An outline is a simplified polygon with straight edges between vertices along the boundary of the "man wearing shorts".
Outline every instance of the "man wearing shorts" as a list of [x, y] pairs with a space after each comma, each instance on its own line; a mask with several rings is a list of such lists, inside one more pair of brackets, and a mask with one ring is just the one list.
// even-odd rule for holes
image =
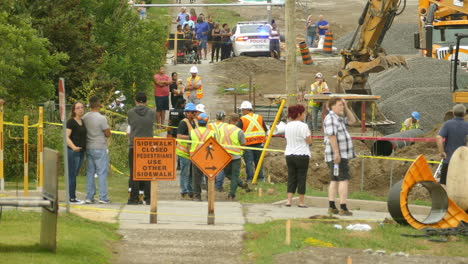
[[210, 28], [208, 23], [204, 21], [204, 17], [200, 15], [197, 19], [197, 23], [195, 26], [196, 37], [200, 44], [198, 52], [199, 54], [200, 59], [202, 58], [201, 55], [201, 50], [203, 50], [204, 60], [208, 59], [207, 58], [207, 47], [208, 35]]
[[[337, 214], [351, 217], [352, 213], [348, 209], [346, 203], [348, 192], [348, 185], [350, 177], [350, 173], [348, 163], [349, 160], [355, 157], [352, 140], [345, 126], [353, 124], [356, 120], [353, 114], [347, 105], [344, 99], [337, 97], [332, 97], [328, 102], [328, 107], [330, 110], [323, 123], [325, 140], [325, 159], [330, 169], [330, 183], [328, 192], [329, 204], [328, 214]], [[335, 207], [335, 199], [338, 192], [340, 199], [340, 211]]]
[[156, 121], [157, 125], [161, 128], [165, 123], [165, 114], [168, 109], [169, 111], [169, 86], [172, 82], [171, 78], [165, 74], [165, 66], [160, 66], [158, 73], [154, 75], [154, 89], [156, 108]]

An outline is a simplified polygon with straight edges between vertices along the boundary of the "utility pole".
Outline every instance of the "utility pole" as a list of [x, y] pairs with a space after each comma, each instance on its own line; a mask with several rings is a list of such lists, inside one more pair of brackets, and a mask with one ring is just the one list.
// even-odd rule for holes
[[297, 103], [297, 99], [296, 96], [290, 96], [297, 93], [297, 84], [296, 53], [296, 49], [295, 18], [295, 0], [286, 0], [285, 7], [286, 40], [286, 69], [285, 73], [286, 83], [287, 105], [292, 105]]
[[[267, 8], [267, 22], [270, 23], [271, 23], [272, 17], [272, 6], [268, 5]], [[267, 0], [267, 3], [271, 3], [271, 0]]]

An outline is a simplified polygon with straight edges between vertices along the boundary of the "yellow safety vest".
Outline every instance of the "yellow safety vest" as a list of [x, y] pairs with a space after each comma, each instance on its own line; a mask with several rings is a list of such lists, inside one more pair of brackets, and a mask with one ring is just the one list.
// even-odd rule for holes
[[222, 142], [220, 141], [221, 135], [221, 129], [228, 124], [221, 121], [217, 121], [208, 124], [208, 128], [214, 131], [216, 140], [219, 142]]
[[251, 113], [248, 114], [241, 117], [241, 118], [243, 125], [243, 130], [245, 135], [246, 143], [245, 145], [249, 145], [258, 144], [264, 143], [265, 139], [265, 131], [262, 125], [263, 125], [263, 120], [262, 116], [257, 114]]
[[[316, 93], [319, 94], [323, 93], [325, 89], [323, 89], [327, 86], [326, 82], [322, 82], [319, 86], [318, 82], [314, 82], [311, 86], [311, 90], [310, 95], [314, 95], [314, 87], [316, 87]], [[308, 106], [311, 107], [319, 107], [320, 105], [320, 103], [314, 103], [314, 101], [313, 100], [309, 100]]]
[[409, 130], [416, 129], [420, 128], [419, 127], [419, 121], [415, 121], [417, 122], [413, 123], [412, 120], [410, 120], [409, 121], [407, 120], [412, 118], [410, 118], [406, 119], [402, 124], [402, 127], [400, 131], [401, 132], [408, 130], [406, 129], [406, 124], [405, 124], [407, 121], [412, 123], [411, 124], [408, 129]]
[[[188, 144], [187, 142], [181, 142], [177, 141], [176, 148], [176, 155], [182, 157], [189, 159], [190, 158], [190, 154]], [[184, 121], [187, 125], [189, 133], [189, 136], [193, 128], [187, 118], [185, 118], [181, 121]], [[198, 124], [196, 120], [194, 120], [196, 126], [198, 129]]]
[[241, 149], [235, 146], [241, 146], [240, 142], [239, 141], [239, 132], [241, 131], [237, 126], [229, 124], [225, 124], [222, 128], [221, 133], [221, 141], [217, 141], [222, 144], [225, 150], [232, 155], [242, 155], [243, 153], [242, 149]]
[[191, 155], [202, 146], [203, 142], [205, 142], [209, 137], [213, 137], [215, 136], [214, 132], [210, 129], [205, 127], [198, 127], [190, 131], [190, 138], [192, 142], [191, 144], [190, 151], [190, 155]]
[[[194, 80], [192, 77], [187, 78], [187, 85], [189, 85], [189, 84], [193, 86], [201, 80], [201, 77], [197, 75]], [[201, 85], [196, 91], [196, 97], [197, 99], [201, 99], [202, 98], [204, 94], [203, 93], [203, 85]], [[189, 98], [192, 90], [186, 92], [186, 97]]]

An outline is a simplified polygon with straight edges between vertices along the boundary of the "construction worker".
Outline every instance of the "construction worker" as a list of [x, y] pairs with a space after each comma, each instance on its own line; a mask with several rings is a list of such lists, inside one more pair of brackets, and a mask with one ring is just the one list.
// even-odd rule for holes
[[200, 100], [202, 99], [203, 95], [203, 91], [202, 80], [200, 76], [198, 76], [198, 69], [196, 66], [192, 66], [190, 70], [191, 77], [187, 78], [187, 84], [185, 88], [186, 93], [187, 101], [196, 105], [200, 104]]
[[[192, 164], [190, 158], [189, 144], [185, 142], [179, 142], [178, 140], [176, 147], [176, 153], [180, 166], [180, 180], [181, 196], [184, 200], [189, 197], [193, 199], [192, 178], [191, 170]], [[187, 103], [184, 110], [185, 117], [179, 124], [177, 130], [177, 139], [190, 140], [190, 133], [194, 128], [198, 127], [198, 123], [196, 119], [196, 113], [197, 113], [194, 103]]]
[[[247, 181], [251, 181], [254, 177], [255, 169], [258, 165], [263, 146], [265, 139], [267, 129], [262, 116], [258, 114], [253, 113], [253, 107], [251, 103], [247, 101], [242, 101], [240, 108], [242, 112], [242, 117], [238, 120], [237, 126], [243, 130], [245, 137], [246, 142], [245, 145], [251, 148], [258, 148], [258, 150], [249, 149], [245, 149], [243, 157], [244, 157], [246, 171], [247, 177]], [[258, 180], [264, 181], [263, 169], [261, 166], [258, 178]], [[253, 162], [256, 166], [254, 168]]]
[[239, 118], [237, 114], [233, 114], [229, 116], [229, 123], [222, 126], [220, 130], [220, 137], [219, 142], [223, 145], [225, 145], [224, 148], [230, 155], [231, 153], [232, 160], [224, 169], [227, 178], [231, 180], [230, 186], [230, 190], [228, 196], [228, 200], [234, 200], [236, 196], [236, 192], [237, 188], [240, 184], [239, 178], [241, 165], [241, 157], [243, 153], [242, 149], [237, 147], [245, 144], [245, 136], [242, 130], [235, 125]]
[[417, 129], [419, 128], [419, 124], [420, 114], [417, 112], [412, 112], [411, 117], [405, 120], [402, 124], [402, 126], [400, 132], [406, 131], [408, 130]]
[[[315, 81], [311, 86], [311, 90], [310, 95], [326, 93], [330, 92], [329, 91], [327, 83], [324, 81], [323, 74], [319, 72], [315, 74]], [[322, 111], [322, 104], [317, 102], [312, 101], [314, 100], [309, 100], [309, 104], [308, 104], [310, 111], [312, 115], [312, 130], [314, 131], [318, 131], [318, 113]]]
[[[194, 129], [190, 131], [190, 138], [191, 142], [190, 151], [190, 155], [193, 155], [195, 151], [199, 149], [207, 139], [211, 137], [215, 137], [215, 133], [210, 129], [206, 127], [209, 119], [207, 113], [200, 113], [197, 118], [199, 126]], [[201, 188], [203, 177], [204, 176], [201, 170], [196, 166], [192, 166], [192, 171], [193, 179], [192, 183], [193, 185], [194, 201], [202, 201], [201, 196]], [[212, 153], [208, 151], [208, 153], [213, 159]]]
[[[224, 111], [219, 111], [216, 115], [216, 121], [208, 124], [208, 127], [215, 132], [215, 136], [217, 141], [221, 144], [225, 144], [222, 137], [223, 135], [222, 130], [223, 132], [223, 127], [229, 124], [232, 125], [236, 125], [240, 117], [236, 114], [231, 114], [229, 117], [228, 123], [223, 122], [226, 115]], [[223, 185], [224, 183], [224, 179], [226, 175], [223, 169], [216, 177], [215, 182], [215, 190], [219, 192], [224, 191]], [[240, 179], [238, 177], [238, 186], [242, 188], [247, 192], [250, 192], [250, 190], [247, 183], [245, 183]], [[244, 135], [242, 131], [240, 132]], [[233, 159], [235, 158], [233, 155]], [[244, 140], [245, 142], [245, 135]]]

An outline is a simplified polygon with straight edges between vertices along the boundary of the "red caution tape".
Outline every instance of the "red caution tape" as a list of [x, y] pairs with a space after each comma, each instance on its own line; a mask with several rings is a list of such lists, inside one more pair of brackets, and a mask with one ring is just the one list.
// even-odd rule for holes
[[[420, 142], [436, 142], [436, 138], [412, 138], [392, 137], [378, 137], [360, 136], [356, 136], [351, 138], [354, 140], [366, 140], [385, 141], [401, 141]], [[325, 137], [323, 136], [312, 136], [313, 139], [322, 139]], [[274, 135], [274, 137], [284, 137], [284, 135]]]

